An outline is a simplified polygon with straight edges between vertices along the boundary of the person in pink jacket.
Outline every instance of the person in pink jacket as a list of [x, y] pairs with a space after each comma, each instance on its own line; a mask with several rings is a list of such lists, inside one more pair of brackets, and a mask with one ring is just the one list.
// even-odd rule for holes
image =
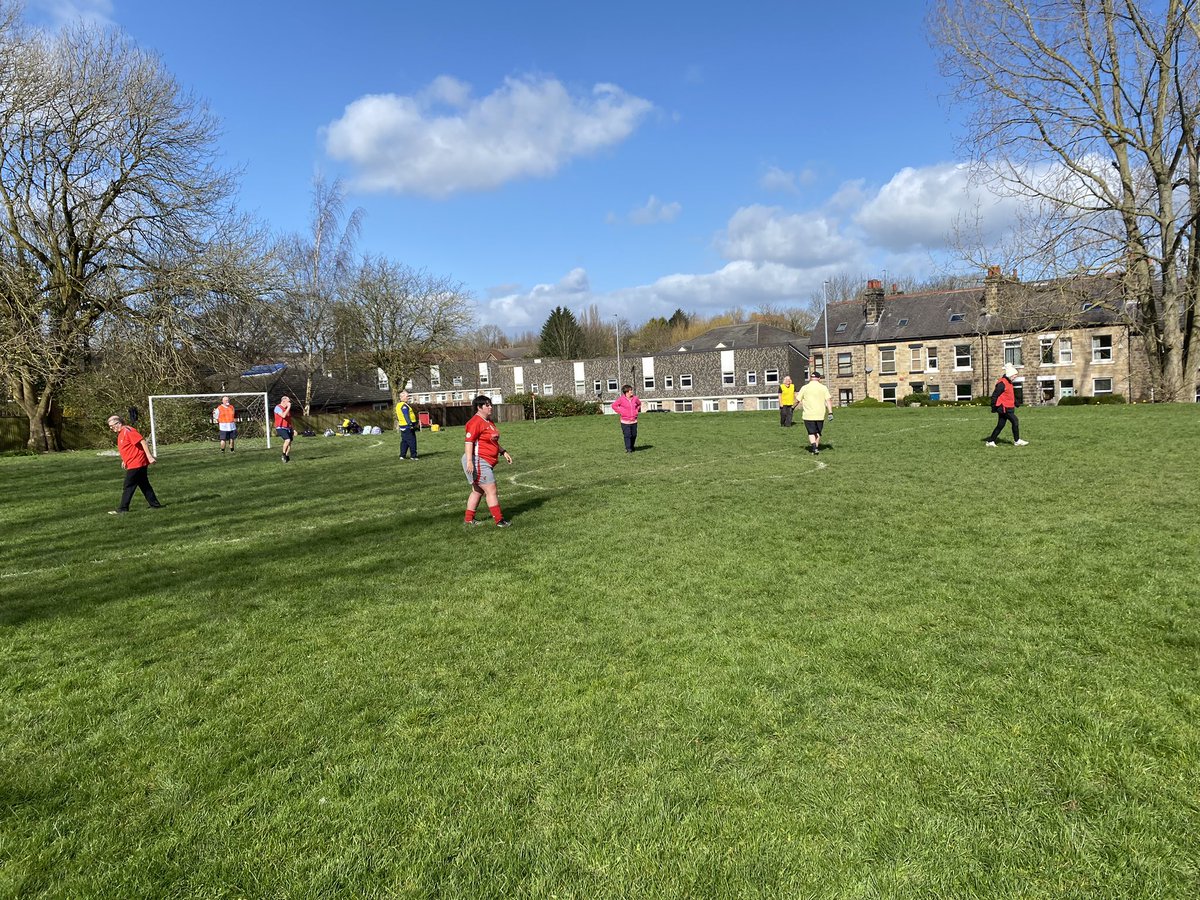
[[633, 453], [637, 435], [637, 421], [641, 406], [641, 400], [634, 395], [634, 390], [631, 385], [627, 384], [622, 387], [622, 396], [612, 403], [612, 409], [619, 417], [624, 438], [626, 453]]

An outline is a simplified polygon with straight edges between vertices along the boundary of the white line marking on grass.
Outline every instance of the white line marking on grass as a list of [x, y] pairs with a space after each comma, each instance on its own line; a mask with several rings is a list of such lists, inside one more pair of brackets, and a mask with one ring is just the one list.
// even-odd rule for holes
[[566, 463], [553, 466], [544, 466], [510, 476], [508, 478], [509, 483], [517, 487], [529, 488], [541, 491], [552, 490], [543, 486], [528, 482], [520, 482], [516, 479], [541, 471], [566, 468]]

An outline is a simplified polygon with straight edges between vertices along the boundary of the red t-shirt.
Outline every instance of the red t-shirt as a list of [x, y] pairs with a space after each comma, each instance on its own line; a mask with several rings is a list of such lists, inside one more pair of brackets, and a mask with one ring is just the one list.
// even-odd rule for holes
[[274, 410], [274, 427], [279, 428], [291, 428], [291, 407], [285, 415], [281, 406], [277, 406]]
[[117, 443], [119, 454], [126, 469], [134, 469], [149, 466], [149, 460], [141, 445], [143, 438], [133, 427], [126, 425], [121, 428], [118, 435]]
[[493, 466], [498, 462], [499, 452], [499, 431], [496, 425], [477, 413], [466, 424], [465, 436], [467, 442], [478, 443], [478, 457]]

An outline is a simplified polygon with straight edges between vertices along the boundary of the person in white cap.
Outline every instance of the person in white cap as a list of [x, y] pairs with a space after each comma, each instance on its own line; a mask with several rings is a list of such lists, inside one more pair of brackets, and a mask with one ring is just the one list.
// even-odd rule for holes
[[1014, 447], [1026, 446], [1028, 442], [1020, 438], [1019, 422], [1015, 412], [1015, 393], [1012, 379], [1017, 375], [1017, 369], [1012, 364], [1006, 364], [1002, 375], [998, 380], [991, 396], [992, 410], [998, 414], [997, 424], [986, 442], [986, 447], [995, 447], [997, 438], [1007, 422], [1011, 423]]

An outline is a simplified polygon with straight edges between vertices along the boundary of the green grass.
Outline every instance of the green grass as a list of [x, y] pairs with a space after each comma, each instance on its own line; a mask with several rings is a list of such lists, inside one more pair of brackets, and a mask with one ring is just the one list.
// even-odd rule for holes
[[1025, 448], [981, 446], [995, 418], [983, 409], [839, 410], [820, 458], [803, 453], [804, 429], [780, 430], [775, 414], [645, 415], [641, 452], [625, 455], [612, 417], [502, 425], [517, 464], [498, 468], [508, 530], [462, 527], [461, 430], [420, 436], [421, 462], [399, 463], [397, 436], [298, 439], [291, 463], [245, 444], [232, 459], [208, 445], [164, 449], [150, 476], [166, 509], [112, 517], [122, 478], [116, 458], [92, 453], [0, 460], [0, 699], [0, 895], [27, 897], [1156, 897], [1200, 894], [1200, 487], [1196, 463], [1200, 418], [1194, 405], [1021, 410]]

